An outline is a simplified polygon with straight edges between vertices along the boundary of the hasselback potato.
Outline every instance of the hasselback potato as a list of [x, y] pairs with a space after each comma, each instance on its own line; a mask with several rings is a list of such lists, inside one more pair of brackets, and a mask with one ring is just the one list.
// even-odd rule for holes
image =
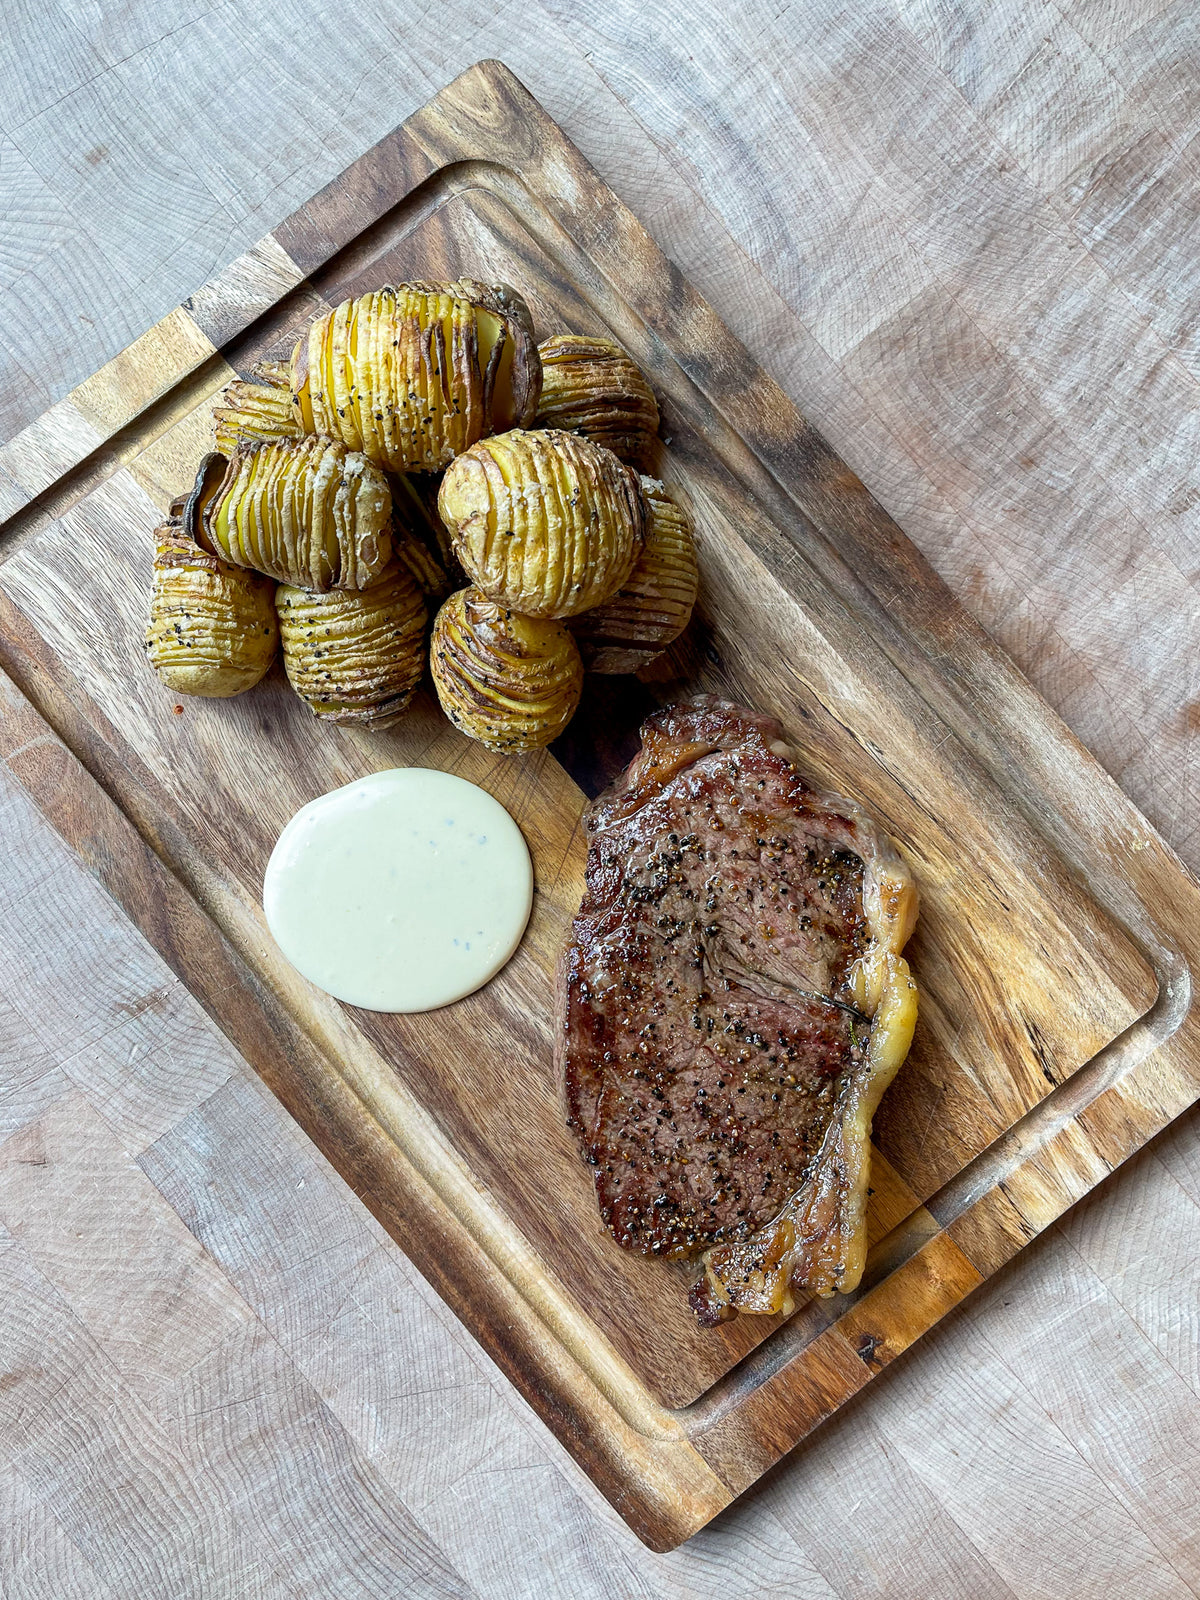
[[218, 454], [204, 458], [186, 513], [200, 543], [208, 542], [215, 553], [230, 562], [315, 591], [366, 588], [380, 575], [390, 554], [391, 494], [383, 474], [362, 456], [334, 440], [315, 436], [240, 447], [227, 462]]
[[407, 570], [424, 596], [431, 601], [439, 602], [453, 589], [454, 585], [446, 569], [424, 541], [400, 526], [394, 518], [392, 526], [392, 542], [396, 558]]
[[271, 582], [251, 572], [231, 566], [201, 548], [184, 533], [177, 517], [157, 528], [153, 583], [145, 647], [151, 665], [161, 680], [176, 693], [213, 698], [227, 698], [251, 688], [265, 675], [275, 655], [278, 637]]
[[572, 628], [587, 668], [600, 673], [632, 673], [649, 663], [682, 633], [691, 616], [697, 593], [699, 576], [690, 518], [656, 479], [641, 478], [647, 513], [644, 542], [633, 569], [618, 593], [602, 605], [573, 619]]
[[225, 388], [213, 408], [213, 430], [216, 450], [227, 457], [232, 455], [240, 445], [299, 436], [301, 429], [292, 400], [288, 363], [273, 362], [263, 364], [253, 369], [248, 379], [237, 379]]
[[659, 423], [659, 411], [653, 391], [640, 368], [617, 343], [603, 338], [565, 334], [543, 341], [538, 348], [542, 363], [542, 384], [536, 426], [578, 432], [644, 470], [650, 466]]
[[603, 602], [619, 589], [632, 567], [643, 536], [644, 510], [637, 475], [607, 450], [573, 434], [555, 430], [528, 432], [516, 430], [481, 441], [453, 462], [443, 478], [438, 504], [458, 559], [474, 583], [488, 596], [527, 616], [566, 618]]
[[293, 351], [291, 376], [297, 414], [304, 431], [326, 434], [365, 454], [374, 464], [394, 472], [439, 470], [482, 436], [533, 422], [540, 388], [540, 362], [528, 307], [514, 289], [467, 279], [452, 283], [414, 282], [366, 294], [343, 303], [312, 325]]
[[392, 494], [393, 512], [391, 530], [393, 548], [399, 560], [408, 567], [428, 600], [438, 603], [467, 580], [451, 550], [449, 536], [435, 508], [439, 478], [429, 474], [386, 474]]
[[318, 593], [282, 583], [275, 593], [284, 663], [290, 683], [317, 717], [336, 722], [361, 724], [376, 729], [387, 727], [405, 711], [424, 670], [427, 609], [419, 588], [406, 566], [392, 562], [381, 579], [366, 590]]
[[[394, 517], [411, 533], [430, 548], [447, 572], [458, 567], [452, 551], [450, 537], [438, 511], [437, 500], [441, 479], [439, 474], [424, 473], [388, 474], [389, 484], [392, 490]], [[461, 587], [465, 579], [460, 579], [452, 588]]]
[[474, 589], [456, 592], [444, 603], [435, 621], [430, 652], [431, 672], [440, 703], [448, 718], [464, 732], [502, 754], [520, 754], [548, 745], [566, 727], [578, 704], [584, 676], [578, 649], [568, 630], [560, 622], [519, 615]]

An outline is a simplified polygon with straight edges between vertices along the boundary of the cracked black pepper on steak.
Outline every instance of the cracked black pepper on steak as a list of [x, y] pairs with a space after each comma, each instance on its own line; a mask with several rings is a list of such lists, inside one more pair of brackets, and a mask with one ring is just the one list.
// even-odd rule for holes
[[[865, 967], [873, 961], [890, 992], [906, 995], [912, 984], [898, 954], [915, 916], [915, 893], [889, 843], [854, 806], [815, 793], [794, 770], [773, 720], [707, 696], [653, 715], [642, 729], [643, 749], [621, 781], [592, 807], [585, 895], [560, 970], [560, 1063], [570, 1125], [592, 1170], [602, 1220], [621, 1246], [647, 1254], [687, 1258], [704, 1250], [711, 1283], [693, 1302], [703, 1321], [717, 1321], [733, 1309], [779, 1309], [790, 1303], [790, 1273], [807, 1271], [801, 1231], [775, 1232], [781, 1217], [813, 1225], [836, 1256], [812, 1276], [819, 1293], [861, 1268], [861, 1202], [865, 1195], [870, 1111], [906, 1049], [915, 1012], [915, 989], [904, 1035], [877, 1051]], [[755, 1240], [734, 1264], [744, 1279], [713, 1277], [712, 1264], [723, 1249]]]

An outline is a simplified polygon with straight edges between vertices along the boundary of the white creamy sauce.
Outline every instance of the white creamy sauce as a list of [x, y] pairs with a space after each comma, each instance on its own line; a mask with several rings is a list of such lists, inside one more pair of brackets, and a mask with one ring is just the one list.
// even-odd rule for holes
[[312, 983], [351, 1005], [384, 1012], [420, 1012], [443, 1006], [480, 988], [510, 959], [521, 939], [532, 906], [533, 874], [528, 849], [516, 823], [496, 800], [469, 781], [437, 770], [410, 768], [375, 773], [308, 803], [288, 822], [270, 858], [264, 881], [263, 902], [269, 929], [286, 958]]

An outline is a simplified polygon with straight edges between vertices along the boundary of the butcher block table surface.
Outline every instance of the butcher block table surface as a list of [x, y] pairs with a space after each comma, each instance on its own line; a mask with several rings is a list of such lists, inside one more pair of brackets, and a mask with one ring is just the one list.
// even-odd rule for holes
[[[1199, 11], [1142, 0], [1068, 4], [660, 5], [653, 0], [408, 8], [373, 0], [337, 12], [305, 0], [261, 9], [178, 0], [47, 0], [7, 7], [0, 28], [0, 441], [11, 437], [218, 271], [471, 62], [496, 55], [510, 65], [1190, 866], [1199, 868], [1200, 568]], [[0, 765], [0, 1595], [19, 1597], [565, 1596], [1039, 1597], [1200, 1595], [1200, 1114], [1188, 1114], [1044, 1235], [711, 1525], [671, 1555], [652, 1555], [630, 1532]]]

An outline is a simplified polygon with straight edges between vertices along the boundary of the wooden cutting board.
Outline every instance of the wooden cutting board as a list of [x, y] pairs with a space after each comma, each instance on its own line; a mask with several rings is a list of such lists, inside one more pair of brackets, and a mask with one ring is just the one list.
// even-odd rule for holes
[[[1190, 972], [1200, 946], [1200, 890], [1142, 817], [955, 601], [857, 479], [822, 443], [506, 68], [487, 62], [467, 72], [318, 196], [0, 452], [0, 659], [13, 684], [0, 709], [0, 748], [51, 819], [645, 1541], [662, 1550], [686, 1538], [1081, 1195], [1200, 1096]], [[176, 702], [148, 672], [141, 651], [154, 525], [208, 446], [208, 405], [233, 372], [289, 351], [299, 329], [333, 302], [386, 281], [465, 274], [514, 282], [530, 301], [539, 331], [611, 332], [649, 372], [663, 404], [665, 446], [659, 471], [694, 511], [704, 579], [697, 623], [651, 682], [594, 679], [578, 717], [552, 752], [506, 762], [456, 734], [427, 695], [390, 735], [318, 727], [279, 672], [236, 702]], [[645, 710], [701, 688], [729, 694], [780, 716], [813, 780], [859, 799], [900, 842], [920, 881], [923, 913], [909, 954], [923, 994], [914, 1050], [876, 1118], [870, 1262], [858, 1293], [804, 1306], [786, 1323], [745, 1318], [702, 1332], [685, 1304], [691, 1269], [625, 1255], [600, 1227], [586, 1170], [563, 1125], [551, 1069], [552, 971], [582, 887], [581, 807], [631, 755]], [[434, 1015], [391, 1018], [344, 1008], [304, 983], [275, 952], [259, 908], [262, 869], [280, 828], [304, 801], [372, 770], [405, 763], [444, 766], [484, 785], [516, 815], [535, 855], [537, 905], [520, 954], [486, 991]]]

